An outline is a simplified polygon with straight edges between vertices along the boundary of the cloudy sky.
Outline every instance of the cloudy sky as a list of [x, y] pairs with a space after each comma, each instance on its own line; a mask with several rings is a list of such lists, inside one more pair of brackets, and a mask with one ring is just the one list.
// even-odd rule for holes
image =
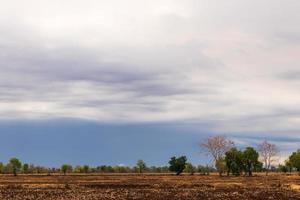
[[[184, 0], [84, 0], [46, 0], [8, 1], [0, 0], [0, 116], [1, 152], [3, 160], [15, 155], [32, 162], [46, 164], [60, 164], [66, 160], [72, 163], [100, 163], [88, 155], [99, 155], [99, 161], [114, 164], [132, 164], [140, 157], [153, 164], [164, 164], [172, 154], [187, 154], [194, 163], [202, 163], [196, 141], [213, 134], [226, 134], [241, 145], [255, 145], [265, 138], [281, 146], [283, 156], [299, 147], [300, 141], [300, 1], [296, 0]], [[78, 153], [72, 153], [75, 145]]]

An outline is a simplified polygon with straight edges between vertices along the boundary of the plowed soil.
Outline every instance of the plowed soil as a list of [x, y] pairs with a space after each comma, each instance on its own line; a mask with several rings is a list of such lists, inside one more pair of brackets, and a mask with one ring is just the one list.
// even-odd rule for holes
[[178, 176], [167, 174], [163, 175], [155, 174], [145, 174], [141, 175], [133, 174], [90, 174], [86, 175], [53, 175], [49, 176], [45, 175], [19, 175], [16, 177], [9, 175], [0, 175], [0, 200], [90, 200], [131, 199], [140, 200], [144, 199], [155, 200], [235, 200], [257, 200], [272, 199], [277, 200], [300, 199], [300, 176], [296, 175], [272, 174], [267, 177], [262, 174], [256, 175], [253, 177], [220, 177], [216, 175], [205, 176], [201, 175], [182, 175]]

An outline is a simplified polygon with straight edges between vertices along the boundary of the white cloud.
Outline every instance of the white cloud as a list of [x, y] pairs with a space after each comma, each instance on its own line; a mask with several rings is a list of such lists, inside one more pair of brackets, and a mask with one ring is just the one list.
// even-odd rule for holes
[[5, 113], [1, 118], [49, 118], [72, 117], [108, 122], [163, 122], [167, 121], [208, 122], [214, 126], [214, 130], [231, 132], [248, 131], [299, 130], [299, 83], [297, 76], [291, 77], [298, 71], [300, 46], [299, 39], [299, 1], [289, 0], [284, 2], [277, 0], [215, 1], [194, 0], [182, 1], [116, 1], [70, 1], [66, 0], [48, 1], [13, 1], [1, 1], [0, 16], [0, 112]]

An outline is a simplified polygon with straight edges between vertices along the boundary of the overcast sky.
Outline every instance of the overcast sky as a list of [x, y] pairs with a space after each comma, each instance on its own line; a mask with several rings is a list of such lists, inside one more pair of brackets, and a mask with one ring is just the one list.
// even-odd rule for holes
[[[289, 151], [296, 150], [300, 136], [300, 4], [299, 0], [170, 0], [47, 0], [8, 1], [0, 0], [0, 119], [3, 123], [9, 121], [31, 121], [35, 123], [63, 119], [73, 119], [103, 124], [132, 124], [181, 124], [199, 127], [199, 136], [205, 133], [220, 133], [235, 137], [240, 144], [249, 143], [249, 136], [253, 139], [266, 138], [290, 147]], [[287, 141], [282, 140], [283, 133]]]

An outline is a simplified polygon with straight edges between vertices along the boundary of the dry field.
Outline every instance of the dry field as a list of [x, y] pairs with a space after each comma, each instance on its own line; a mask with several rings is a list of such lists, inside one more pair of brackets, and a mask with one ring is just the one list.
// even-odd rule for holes
[[253, 177], [219, 177], [215, 175], [206, 176], [196, 175], [192, 176], [186, 175], [177, 176], [171, 175], [157, 175], [111, 174], [106, 174], [102, 175], [54, 175], [50, 176], [42, 175], [20, 175], [16, 177], [9, 175], [0, 175], [0, 200], [86, 200], [119, 199], [144, 199], [177, 200], [201, 200], [211, 200], [224, 199], [228, 200], [269, 199], [300, 199], [300, 176], [294, 175], [289, 176], [285, 175], [271, 175], [267, 177], [261, 175], [257, 175]]

